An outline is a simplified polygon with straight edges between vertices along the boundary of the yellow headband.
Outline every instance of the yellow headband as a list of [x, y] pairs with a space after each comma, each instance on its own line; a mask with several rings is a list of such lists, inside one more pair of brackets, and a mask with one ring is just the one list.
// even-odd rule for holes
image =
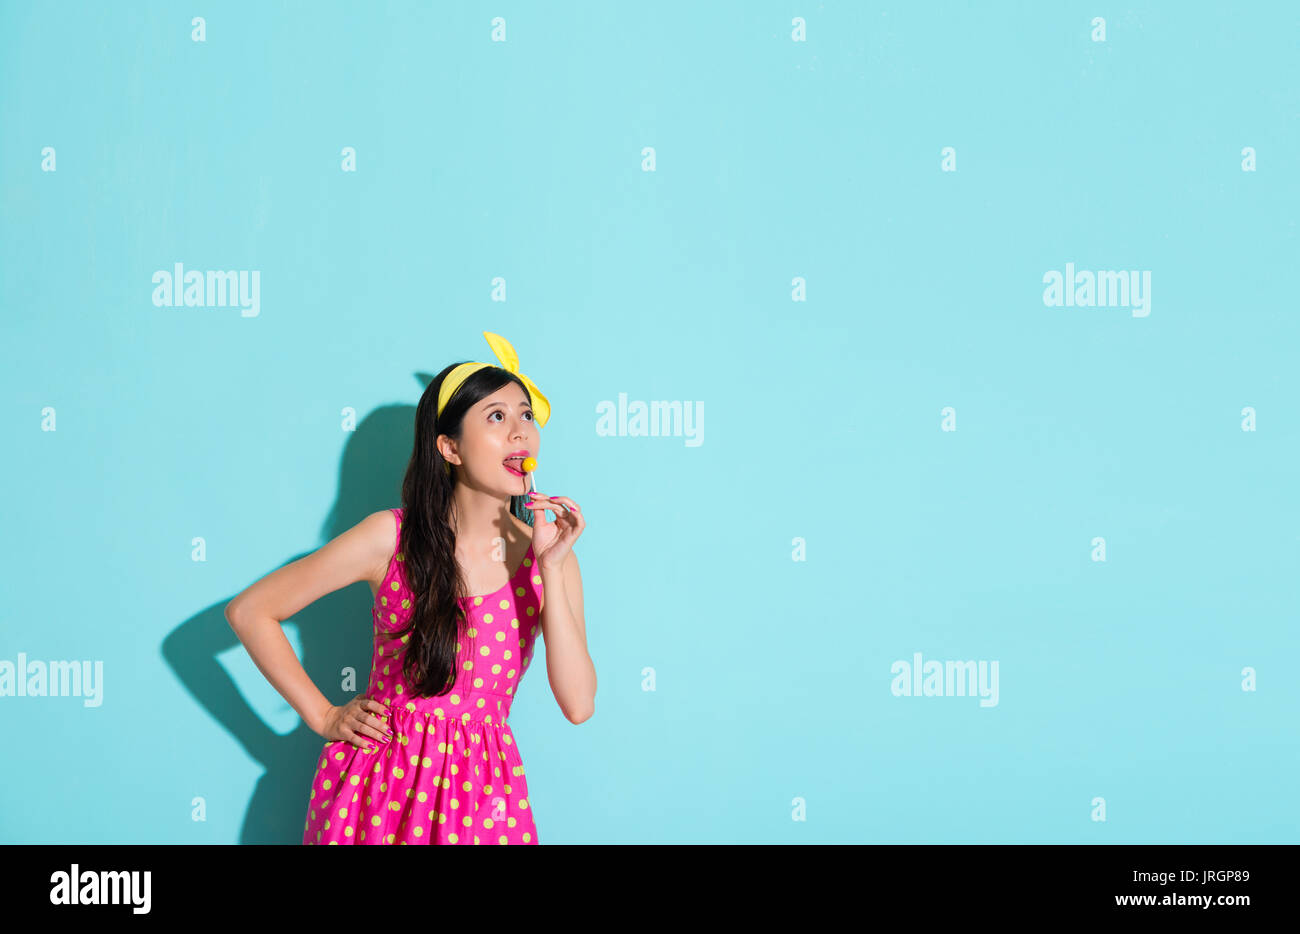
[[519, 377], [527, 388], [533, 410], [534, 420], [539, 427], [544, 427], [549, 418], [550, 408], [548, 400], [528, 377], [519, 371], [518, 357], [512, 345], [503, 336], [484, 331], [484, 335], [499, 361], [499, 365], [480, 362], [468, 362], [455, 367], [444, 379], [439, 392], [437, 413], [440, 417], [449, 400], [466, 378], [484, 367], [498, 365]]

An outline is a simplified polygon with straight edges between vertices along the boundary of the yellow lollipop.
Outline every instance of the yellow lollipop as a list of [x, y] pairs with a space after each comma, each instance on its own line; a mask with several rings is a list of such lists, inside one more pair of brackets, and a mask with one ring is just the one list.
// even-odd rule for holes
[[526, 474], [530, 476], [531, 491], [536, 492], [535, 476], [531, 476], [537, 467], [537, 460], [533, 457], [529, 456], [524, 458], [521, 464], [521, 468]]

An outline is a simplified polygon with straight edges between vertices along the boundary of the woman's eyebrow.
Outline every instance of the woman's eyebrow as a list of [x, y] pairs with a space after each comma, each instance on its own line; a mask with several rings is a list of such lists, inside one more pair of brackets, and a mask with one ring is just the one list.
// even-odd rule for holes
[[[510, 407], [508, 403], [500, 402], [499, 401], [488, 404], [488, 409], [498, 406]], [[521, 408], [532, 408], [530, 403], [526, 402], [521, 404]]]

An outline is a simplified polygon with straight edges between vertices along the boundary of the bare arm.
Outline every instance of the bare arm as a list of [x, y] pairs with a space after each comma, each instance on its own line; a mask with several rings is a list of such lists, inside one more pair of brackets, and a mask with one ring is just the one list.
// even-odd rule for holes
[[309, 677], [283, 631], [281, 623], [324, 595], [361, 580], [381, 580], [391, 558], [396, 534], [396, 519], [386, 510], [372, 514], [313, 553], [268, 574], [245, 589], [226, 606], [224, 615], [260, 671], [314, 732], [321, 734], [325, 713], [333, 706]]
[[544, 603], [542, 611], [542, 630], [545, 643], [548, 678], [557, 701], [567, 719], [574, 723], [581, 723], [593, 714], [597, 682], [594, 666], [587, 649], [583, 603], [583, 588], [576, 552], [570, 550], [559, 570], [553, 571], [542, 568]]

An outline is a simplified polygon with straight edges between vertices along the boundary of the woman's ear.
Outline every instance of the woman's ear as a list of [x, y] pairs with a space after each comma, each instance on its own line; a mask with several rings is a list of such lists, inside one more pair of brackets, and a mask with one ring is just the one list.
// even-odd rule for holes
[[444, 460], [456, 466], [460, 466], [460, 459], [456, 449], [455, 442], [445, 434], [438, 436], [435, 443]]

